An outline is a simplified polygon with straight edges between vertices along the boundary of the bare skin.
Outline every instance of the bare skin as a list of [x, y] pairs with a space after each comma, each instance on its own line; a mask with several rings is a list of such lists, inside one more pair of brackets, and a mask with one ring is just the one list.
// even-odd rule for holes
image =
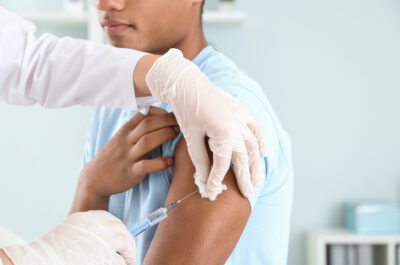
[[[200, 18], [202, 0], [100, 0], [95, 1], [99, 16], [100, 23], [105, 31], [111, 45], [123, 48], [129, 48], [160, 55], [164, 54], [171, 48], [176, 48], [182, 51], [185, 57], [191, 60], [204, 48], [208, 45], [203, 33]], [[125, 27], [125, 30], [118, 32], [112, 31], [112, 25]]]
[[140, 97], [151, 96], [151, 93], [145, 81], [146, 76], [148, 72], [153, 64], [160, 56], [156, 55], [152, 55], [151, 54], [143, 56], [136, 65], [133, 75], [133, 82], [134, 86], [135, 94], [136, 97]]

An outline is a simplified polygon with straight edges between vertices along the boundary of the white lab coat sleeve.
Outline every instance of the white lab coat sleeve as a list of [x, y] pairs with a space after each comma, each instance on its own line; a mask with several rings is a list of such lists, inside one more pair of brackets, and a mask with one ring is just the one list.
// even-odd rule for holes
[[[24, 105], [31, 105], [37, 103], [48, 108], [58, 108], [72, 105], [107, 106], [136, 110], [149, 105], [148, 100], [142, 100], [136, 101], [133, 83], [133, 73], [137, 63], [146, 53], [128, 49], [120, 49], [87, 41], [74, 39], [69, 37], [59, 38], [49, 34], [45, 34], [40, 37], [35, 37], [36, 27], [31, 23], [5, 9], [0, 7], [0, 100], [11, 104]], [[143, 102], [144, 106], [138, 106], [137, 102]]]

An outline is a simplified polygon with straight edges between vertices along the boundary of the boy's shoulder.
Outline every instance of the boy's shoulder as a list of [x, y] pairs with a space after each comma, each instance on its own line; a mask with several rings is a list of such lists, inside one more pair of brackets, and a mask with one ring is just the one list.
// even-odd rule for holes
[[268, 101], [264, 94], [260, 85], [252, 78], [243, 72], [232, 60], [222, 53], [213, 49], [211, 46], [208, 46], [193, 60], [204, 74], [217, 86], [237, 98], [238, 96], [245, 97], [254, 97], [261, 98], [261, 100]]
[[290, 139], [286, 132], [282, 127], [270, 103], [261, 86], [252, 78], [246, 74], [229, 58], [222, 53], [214, 50], [212, 48], [208, 50], [206, 57], [203, 53], [204, 58], [198, 66], [214, 84], [234, 97], [256, 118], [263, 128], [268, 142], [270, 158], [277, 159], [279, 155], [281, 157], [291, 157], [290, 146]]

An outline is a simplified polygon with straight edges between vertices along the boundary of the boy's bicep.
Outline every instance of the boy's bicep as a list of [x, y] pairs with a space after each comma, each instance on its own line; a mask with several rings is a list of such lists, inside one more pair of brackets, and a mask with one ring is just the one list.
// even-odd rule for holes
[[[243, 231], [250, 214], [250, 205], [248, 200], [242, 196], [238, 189], [233, 172], [229, 170], [223, 182], [229, 187], [213, 202], [203, 198], [197, 193], [183, 202], [168, 213], [168, 218], [159, 224], [155, 235], [145, 258], [144, 265], [163, 265], [171, 264], [176, 265], [185, 264], [206, 264], [211, 265], [224, 264], [230, 255], [238, 241]], [[166, 204], [173, 202], [196, 190], [193, 178], [195, 170], [188, 153], [186, 143], [182, 138], [175, 152], [174, 175], [167, 198]]]

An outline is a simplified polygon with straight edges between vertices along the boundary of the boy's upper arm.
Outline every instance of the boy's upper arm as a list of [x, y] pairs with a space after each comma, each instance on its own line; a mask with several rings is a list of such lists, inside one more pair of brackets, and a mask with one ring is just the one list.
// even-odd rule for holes
[[[168, 213], [169, 217], [159, 224], [155, 235], [145, 258], [144, 265], [183, 264], [206, 264], [211, 265], [224, 264], [229, 257], [240, 237], [248, 220], [251, 210], [248, 199], [242, 196], [237, 186], [233, 172], [230, 169], [223, 181], [229, 189], [220, 194], [214, 202], [204, 199], [197, 193], [183, 202]], [[175, 152], [174, 174], [169, 193], [166, 200], [166, 204], [173, 202], [196, 190], [193, 178], [195, 170], [189, 156], [185, 142], [182, 138]]]

